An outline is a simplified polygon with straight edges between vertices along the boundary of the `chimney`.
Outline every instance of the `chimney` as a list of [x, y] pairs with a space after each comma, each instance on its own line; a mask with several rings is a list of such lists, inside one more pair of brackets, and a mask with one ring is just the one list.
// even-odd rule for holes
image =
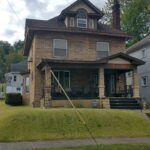
[[121, 29], [120, 24], [120, 5], [119, 0], [114, 0], [114, 4], [112, 8], [113, 22], [113, 28], [116, 29], [120, 30]]

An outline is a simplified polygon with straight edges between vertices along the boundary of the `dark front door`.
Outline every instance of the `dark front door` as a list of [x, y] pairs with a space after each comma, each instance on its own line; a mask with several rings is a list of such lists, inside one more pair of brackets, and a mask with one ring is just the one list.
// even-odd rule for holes
[[110, 76], [110, 74], [106, 74], [105, 77], [105, 93], [106, 97], [114, 97], [116, 92], [116, 78], [115, 74], [111, 74]]

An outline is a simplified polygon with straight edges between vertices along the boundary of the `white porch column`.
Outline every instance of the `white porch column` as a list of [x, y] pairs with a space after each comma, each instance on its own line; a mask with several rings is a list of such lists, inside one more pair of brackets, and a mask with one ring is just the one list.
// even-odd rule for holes
[[46, 66], [45, 69], [45, 101], [51, 100], [52, 96], [51, 98], [51, 68], [48, 66]]
[[136, 67], [133, 71], [133, 97], [138, 97], [136, 98], [140, 97], [139, 92], [139, 78], [137, 69]]
[[98, 75], [99, 73], [98, 77], [100, 78], [98, 78], [99, 84], [99, 98], [105, 98], [105, 87], [104, 74], [104, 68], [99, 68], [99, 72]]

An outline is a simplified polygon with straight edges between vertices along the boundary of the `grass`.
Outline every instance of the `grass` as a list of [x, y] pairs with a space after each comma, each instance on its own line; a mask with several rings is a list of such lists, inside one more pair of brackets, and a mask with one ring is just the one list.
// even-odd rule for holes
[[51, 149], [33, 149], [36, 150], [150, 150], [150, 144], [121, 144], [123, 145], [119, 144], [121, 145], [99, 145], [98, 148], [94, 146], [79, 147], [75, 148], [59, 148], [53, 149], [55, 148]]
[[[13, 107], [5, 105], [4, 102], [0, 102], [0, 141], [6, 142], [11, 141], [29, 141], [46, 140], [67, 139], [84, 138], [88, 138], [89, 135], [84, 127], [76, 115], [75, 111], [72, 109], [35, 109], [28, 107]], [[95, 137], [146, 137], [150, 136], [150, 121], [145, 117], [143, 115], [140, 111], [114, 110], [87, 109], [86, 109], [79, 109], [80, 112], [85, 119], [91, 131]]]

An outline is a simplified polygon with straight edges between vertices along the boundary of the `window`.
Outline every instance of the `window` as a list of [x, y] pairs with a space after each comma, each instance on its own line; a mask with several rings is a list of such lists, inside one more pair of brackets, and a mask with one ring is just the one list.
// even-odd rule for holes
[[80, 10], [77, 15], [77, 27], [83, 28], [87, 28], [87, 16], [85, 12], [81, 10]]
[[62, 86], [63, 86], [63, 88], [67, 90], [68, 89], [69, 91], [70, 87], [70, 72], [68, 71], [54, 71], [55, 75], [59, 81]]
[[142, 85], [143, 87], [148, 86], [148, 76], [144, 76], [142, 77], [141, 78]]
[[29, 77], [26, 77], [25, 82], [25, 89], [26, 93], [29, 93]]
[[97, 55], [97, 59], [100, 59], [108, 56], [109, 52], [109, 43], [107, 42], [97, 42], [96, 47]]
[[70, 27], [74, 27], [74, 18], [72, 16], [70, 19]]
[[14, 82], [18, 81], [17, 80], [17, 76], [15, 74], [14, 76]]
[[140, 52], [142, 52], [142, 58], [145, 58], [146, 56], [146, 50], [144, 49]]
[[67, 56], [67, 40], [61, 39], [54, 39], [53, 42], [53, 47], [54, 53], [53, 51], [54, 55], [55, 56], [59, 57], [63, 57]]

